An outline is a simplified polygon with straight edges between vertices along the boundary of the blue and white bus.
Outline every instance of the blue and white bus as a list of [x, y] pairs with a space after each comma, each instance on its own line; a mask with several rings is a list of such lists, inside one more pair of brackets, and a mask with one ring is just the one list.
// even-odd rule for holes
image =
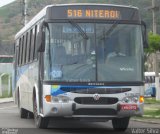
[[131, 116], [142, 115], [143, 113], [144, 78], [143, 73], [143, 48], [147, 46], [145, 25], [141, 20], [138, 8], [131, 6], [125, 6], [101, 4], [61, 4], [59, 5], [51, 5], [47, 6], [41, 11], [23, 28], [15, 35], [15, 65], [14, 88], [15, 100], [19, 108], [21, 118], [27, 118], [28, 115], [33, 116], [34, 114], [35, 123], [38, 128], [47, 128], [50, 118], [62, 117], [63, 119], [68, 118], [82, 120], [105, 121], [112, 120], [113, 128], [116, 130], [126, 130]]

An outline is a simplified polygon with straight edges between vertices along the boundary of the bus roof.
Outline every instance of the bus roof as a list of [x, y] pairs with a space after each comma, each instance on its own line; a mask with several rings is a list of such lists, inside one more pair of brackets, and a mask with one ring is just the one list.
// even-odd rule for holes
[[[119, 7], [132, 8], [139, 9], [137, 7], [130, 5], [122, 5], [110, 4], [96, 3], [74, 3], [70, 4], [59, 4], [49, 5], [49, 8], [51, 6], [55, 7], [56, 6], [70, 6], [74, 5], [72, 6], [79, 5], [77, 6], [86, 5], [90, 5], [90, 6], [94, 5], [97, 6], [95, 5], [102, 6], [106, 6]], [[47, 5], [47, 7], [48, 7], [48, 6]]]
[[45, 17], [46, 13], [48, 8], [65, 7], [72, 6], [70, 7], [79, 6], [99, 6], [104, 7], [102, 6], [112, 7], [112, 8], [114, 7], [119, 8], [123, 8], [127, 9], [127, 8], [129, 9], [138, 10], [138, 8], [130, 5], [130, 6], [121, 5], [107, 4], [90, 3], [76, 3], [74, 4], [59, 4], [49, 5], [45, 7], [34, 17], [17, 33], [15, 37], [15, 39], [20, 38], [18, 37], [26, 31], [26, 30], [30, 28], [41, 19]]

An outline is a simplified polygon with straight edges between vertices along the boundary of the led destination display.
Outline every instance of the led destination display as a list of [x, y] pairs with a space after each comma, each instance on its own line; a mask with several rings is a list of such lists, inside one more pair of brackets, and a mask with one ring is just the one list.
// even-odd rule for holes
[[84, 10], [79, 9], [77, 10], [68, 9], [67, 12], [68, 18], [99, 18], [114, 19], [120, 19], [120, 12], [116, 10], [92, 10], [88, 9]]
[[136, 21], [138, 24], [140, 19], [138, 12], [138, 9], [136, 8], [125, 8], [117, 6], [109, 6], [105, 5], [101, 6], [97, 5], [85, 5], [87, 6], [81, 5], [77, 5], [71, 6], [73, 5], [69, 5], [67, 6], [58, 6], [48, 7], [47, 12], [46, 21], [50, 21], [58, 19], [64, 20], [65, 19], [74, 19], [89, 20], [93, 20], [91, 19], [98, 20], [113, 20], [120, 21], [118, 20], [127, 21]]

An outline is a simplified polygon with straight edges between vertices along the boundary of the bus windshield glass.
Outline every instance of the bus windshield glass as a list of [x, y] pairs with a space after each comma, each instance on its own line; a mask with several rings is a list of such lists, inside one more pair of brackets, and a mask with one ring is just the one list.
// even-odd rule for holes
[[95, 81], [104, 82], [127, 82], [142, 81], [142, 47], [142, 34], [140, 25], [132, 24], [122, 24], [114, 23], [110, 24], [102, 23], [81, 23], [69, 22], [67, 23], [49, 23], [49, 32], [46, 27], [45, 49], [44, 56], [44, 80], [55, 81], [78, 82], [97, 82]]

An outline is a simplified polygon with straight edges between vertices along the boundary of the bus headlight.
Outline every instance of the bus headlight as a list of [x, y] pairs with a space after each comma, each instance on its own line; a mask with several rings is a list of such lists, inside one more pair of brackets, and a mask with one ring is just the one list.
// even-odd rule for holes
[[57, 97], [52, 97], [52, 102], [57, 103], [59, 103], [59, 98]]
[[128, 97], [124, 97], [122, 101], [122, 102], [127, 103], [129, 103], [130, 99]]
[[64, 96], [55, 96], [57, 97], [52, 96], [52, 102], [55, 103], [68, 103], [70, 99], [68, 98], [70, 97]]
[[134, 97], [124, 97], [122, 100], [123, 103], [137, 103], [138, 101], [138, 97], [136, 96], [132, 96]]
[[60, 98], [63, 104], [64, 103], [68, 103], [69, 102], [69, 98], [67, 96], [64, 96], [60, 97]]
[[132, 101], [136, 103], [138, 102], [138, 97], [133, 97]]

